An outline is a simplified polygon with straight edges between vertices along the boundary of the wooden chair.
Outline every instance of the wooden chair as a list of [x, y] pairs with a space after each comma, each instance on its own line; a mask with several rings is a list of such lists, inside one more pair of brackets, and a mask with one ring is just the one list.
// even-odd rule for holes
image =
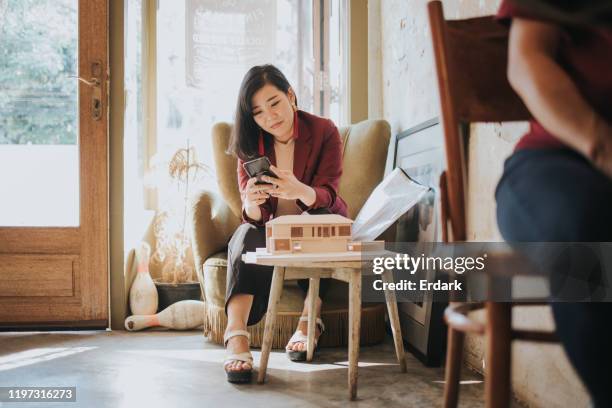
[[[466, 178], [467, 170], [465, 130], [471, 122], [500, 122], [529, 120], [531, 116], [522, 102], [509, 85], [506, 74], [508, 39], [508, 28], [498, 22], [491, 16], [449, 21], [444, 18], [442, 2], [432, 0], [428, 5], [428, 9], [439, 88], [447, 161], [447, 169], [440, 179], [443, 226], [443, 241], [448, 242], [466, 241]], [[513, 303], [488, 301], [483, 303], [451, 303], [444, 312], [448, 328], [444, 399], [444, 407], [457, 407], [462, 351], [466, 332], [486, 335], [485, 402], [487, 407], [509, 407], [511, 393], [511, 340], [522, 340], [544, 342], [557, 342], [554, 333], [512, 329], [511, 320]], [[486, 325], [471, 320], [466, 316], [469, 311], [485, 307], [486, 313]], [[509, 263], [515, 261], [507, 254], [499, 254], [498, 262], [507, 273]], [[510, 275], [518, 275], [527, 271], [518, 268]], [[529, 305], [541, 305], [546, 303], [533, 302]]]

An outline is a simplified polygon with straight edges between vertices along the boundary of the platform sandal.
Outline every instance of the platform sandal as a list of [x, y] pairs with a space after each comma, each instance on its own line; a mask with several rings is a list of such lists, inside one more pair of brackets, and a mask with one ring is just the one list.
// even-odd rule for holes
[[[286, 352], [290, 360], [296, 362], [302, 361], [306, 361], [307, 357], [307, 350], [296, 351], [286, 348]], [[288, 345], [292, 343], [303, 343], [307, 345], [307, 335], [300, 330], [296, 330], [290, 339]], [[319, 328], [320, 332], [319, 337], [324, 333], [325, 327], [320, 317], [316, 319], [316, 324]], [[308, 316], [301, 316], [299, 319], [300, 322], [304, 321], [308, 322]], [[317, 351], [318, 338], [315, 337], [314, 344], [314, 351]]]
[[[252, 381], [253, 363], [253, 357], [249, 351], [236, 354], [232, 353], [227, 355], [224, 361], [224, 369], [227, 375], [228, 382], [233, 383], [248, 383]], [[250, 344], [250, 334], [245, 330], [234, 330], [225, 334], [224, 339], [224, 344], [227, 348], [227, 343], [230, 338], [237, 336], [245, 336]], [[246, 370], [242, 369], [238, 371], [227, 370], [227, 366], [235, 361], [239, 361], [249, 363], [252, 369]]]

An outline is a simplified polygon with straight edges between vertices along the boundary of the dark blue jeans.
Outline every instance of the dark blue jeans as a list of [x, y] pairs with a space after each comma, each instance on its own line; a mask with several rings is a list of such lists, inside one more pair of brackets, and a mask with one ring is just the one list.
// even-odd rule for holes
[[[516, 151], [505, 163], [504, 172], [496, 191], [498, 225], [503, 238], [509, 242], [612, 242], [612, 180], [591, 166], [589, 162], [576, 152], [563, 149], [539, 149]], [[610, 373], [612, 365], [612, 303], [566, 303], [553, 301], [551, 305], [558, 335], [570, 360], [589, 392], [596, 407], [612, 407], [612, 383]]]

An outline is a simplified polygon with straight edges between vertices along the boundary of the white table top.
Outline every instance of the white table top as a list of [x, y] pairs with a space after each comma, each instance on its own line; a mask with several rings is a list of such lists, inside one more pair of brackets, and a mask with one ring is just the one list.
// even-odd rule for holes
[[361, 268], [372, 260], [375, 256], [389, 256], [391, 253], [387, 251], [381, 251], [364, 253], [359, 251], [331, 252], [327, 253], [293, 253], [271, 254], [266, 252], [265, 248], [259, 248], [254, 252], [248, 252], [242, 256], [242, 260], [246, 263], [271, 266], [325, 268]]

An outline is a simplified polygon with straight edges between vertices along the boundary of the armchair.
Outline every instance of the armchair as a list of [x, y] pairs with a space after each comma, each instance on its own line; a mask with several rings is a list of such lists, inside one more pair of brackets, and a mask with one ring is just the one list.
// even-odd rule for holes
[[[212, 139], [215, 167], [220, 194], [204, 191], [194, 196], [191, 205], [192, 244], [197, 274], [206, 308], [204, 335], [216, 343], [222, 344], [227, 318], [224, 311], [227, 259], [227, 243], [240, 222], [241, 203], [236, 174], [237, 160], [226, 153], [232, 126], [227, 123], [216, 123], [212, 130]], [[390, 125], [384, 120], [371, 120], [338, 129], [343, 141], [343, 174], [338, 192], [348, 204], [348, 216], [354, 219], [372, 191], [383, 177], [390, 136]], [[332, 281], [322, 309], [322, 318], [325, 322], [326, 331], [320, 342], [320, 346], [339, 346], [347, 344], [348, 317], [348, 304], [346, 282]], [[302, 310], [304, 294], [294, 281], [287, 281], [278, 307], [273, 344], [273, 348], [283, 348], [295, 329]], [[384, 304], [364, 304], [362, 308], [361, 344], [374, 344], [384, 339]], [[247, 329], [251, 335], [251, 345], [258, 348], [262, 343], [265, 319]]]

